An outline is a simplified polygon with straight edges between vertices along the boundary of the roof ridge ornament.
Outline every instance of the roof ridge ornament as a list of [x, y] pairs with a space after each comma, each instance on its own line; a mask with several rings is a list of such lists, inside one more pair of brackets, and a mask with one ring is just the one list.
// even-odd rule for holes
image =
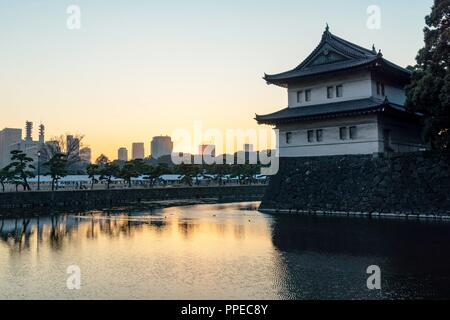
[[328, 23], [326, 23], [326, 27], [322, 37], [323, 40], [330, 37], [331, 35], [330, 31], [330, 27], [329, 27]]
[[373, 53], [376, 54], [377, 54], [377, 50], [376, 49], [375, 44], [373, 44], [372, 49]]
[[382, 54], [381, 48], [378, 52], [378, 54], [377, 54], [379, 58], [382, 58], [383, 56], [383, 52]]

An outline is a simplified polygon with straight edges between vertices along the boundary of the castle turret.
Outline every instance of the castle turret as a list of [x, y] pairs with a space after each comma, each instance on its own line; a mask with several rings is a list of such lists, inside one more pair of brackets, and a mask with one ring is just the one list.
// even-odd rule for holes
[[306, 157], [357, 154], [369, 154], [383, 152], [413, 152], [426, 149], [420, 135], [423, 120], [422, 115], [409, 112], [405, 107], [406, 97], [404, 87], [410, 83], [411, 77], [410, 71], [387, 60], [378, 48], [367, 49], [343, 39], [331, 33], [328, 24], [320, 42], [306, 59], [290, 71], [264, 76], [265, 82], [288, 89], [288, 106], [281, 110], [268, 115], [257, 115], [256, 119], [259, 124], [273, 125], [279, 132], [279, 152], [281, 157]]

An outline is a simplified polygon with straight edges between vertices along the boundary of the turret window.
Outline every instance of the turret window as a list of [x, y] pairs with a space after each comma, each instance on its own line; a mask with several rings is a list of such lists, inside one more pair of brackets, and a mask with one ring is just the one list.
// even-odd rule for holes
[[311, 100], [311, 90], [306, 90], [305, 93], [305, 100], [306, 102], [310, 102]]
[[336, 87], [334, 86], [328, 86], [327, 89], [327, 99], [333, 99], [334, 97], [339, 98], [343, 97], [343, 85], [337, 85]]
[[321, 130], [317, 130], [316, 132], [316, 136], [317, 142], [322, 142], [323, 140], [323, 130], [319, 129]]
[[286, 144], [291, 144], [292, 140], [292, 132], [287, 132], [286, 135]]
[[334, 98], [334, 88], [333, 86], [329, 86], [328, 88], [327, 86], [327, 98], [330, 99]]
[[343, 97], [343, 85], [340, 85], [336, 86], [336, 97], [339, 98]]
[[356, 140], [358, 138], [357, 135], [357, 127], [355, 126], [353, 126], [349, 128], [350, 135], [350, 139], [352, 140]]
[[340, 130], [340, 140], [347, 140], [347, 127], [341, 127]]
[[302, 103], [303, 101], [303, 91], [298, 91], [297, 94], [297, 103]]
[[307, 133], [307, 138], [309, 143], [313, 143], [314, 141], [314, 130], [309, 130]]

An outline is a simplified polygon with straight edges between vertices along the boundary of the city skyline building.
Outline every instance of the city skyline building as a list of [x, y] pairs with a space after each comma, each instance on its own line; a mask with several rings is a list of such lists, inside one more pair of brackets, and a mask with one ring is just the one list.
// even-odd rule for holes
[[52, 155], [62, 152], [60, 142], [55, 140], [45, 142], [42, 148], [43, 151], [41, 155], [41, 161], [45, 163], [45, 162], [49, 161]]
[[10, 163], [10, 152], [13, 151], [12, 147], [20, 144], [22, 140], [22, 129], [6, 128], [0, 131], [0, 169], [6, 166]]
[[123, 147], [122, 147], [118, 149], [118, 153], [117, 158], [120, 162], [121, 161], [127, 162], [128, 160], [128, 152], [127, 148]]
[[172, 140], [170, 136], [155, 136], [157, 137], [153, 137], [153, 139], [151, 143], [151, 155], [153, 159], [158, 159], [164, 156], [167, 156], [172, 154], [174, 145]]
[[88, 163], [92, 163], [92, 152], [91, 148], [87, 147], [85, 147], [80, 150], [80, 160]]
[[66, 153], [72, 155], [72, 157], [79, 157], [80, 155], [80, 139], [75, 137], [72, 135], [67, 135], [66, 138]]
[[39, 142], [40, 144], [44, 144], [45, 142], [45, 127], [42, 123], [39, 127]]
[[145, 144], [143, 143], [133, 143], [132, 146], [132, 160], [143, 159], [145, 158]]
[[209, 156], [216, 157], [216, 146], [212, 144], [203, 144], [199, 146], [199, 155], [204, 156]]
[[28, 142], [34, 141], [33, 140], [32, 136], [33, 126], [33, 122], [29, 121], [26, 121], [25, 127], [26, 133], [25, 141]]
[[54, 154], [62, 152], [65, 153], [70, 153], [71, 158], [79, 160], [83, 162], [92, 163], [93, 153], [90, 147], [82, 147], [80, 138], [73, 135], [66, 135], [65, 141], [60, 141], [60, 139], [45, 141], [45, 124], [39, 124], [39, 134], [36, 141], [33, 137], [33, 121], [25, 121], [25, 133], [23, 134], [24, 129], [18, 128], [5, 128], [0, 131], [0, 169], [5, 167], [11, 163], [11, 151], [18, 150], [24, 152], [28, 157], [32, 158], [34, 162], [38, 162], [38, 153], [40, 152], [40, 159], [41, 163], [47, 162]]
[[11, 151], [19, 150], [25, 153], [29, 157], [36, 161], [38, 160], [38, 152], [41, 151], [44, 146], [45, 136], [45, 127], [41, 124], [39, 128], [39, 138], [36, 142], [33, 138], [33, 122], [29, 121], [26, 121], [25, 126], [25, 137], [22, 137], [22, 129], [16, 128], [6, 128], [0, 131], [0, 169], [10, 164], [11, 160]]

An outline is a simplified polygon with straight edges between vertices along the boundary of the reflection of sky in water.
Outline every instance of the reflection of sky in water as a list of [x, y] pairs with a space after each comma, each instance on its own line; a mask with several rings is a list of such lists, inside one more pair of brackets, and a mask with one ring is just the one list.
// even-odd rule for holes
[[[98, 214], [79, 217], [69, 216], [38, 221], [32, 219], [28, 225], [23, 225], [23, 220], [8, 220], [4, 222], [0, 247], [0, 286], [7, 289], [1, 291], [0, 298], [26, 297], [37, 298], [245, 298], [277, 298], [281, 289], [277, 286], [279, 275], [279, 256], [271, 242], [269, 220], [255, 211], [240, 210], [239, 205], [223, 205], [164, 209], [142, 217], [136, 213], [107, 216]], [[78, 292], [68, 291], [65, 287], [66, 267], [73, 264], [80, 265], [82, 273], [82, 290]]]
[[[450, 280], [447, 274], [450, 264], [449, 259], [443, 254], [450, 239], [450, 225], [444, 224], [331, 218], [285, 217], [272, 217], [247, 209], [257, 204], [230, 204], [172, 208], [151, 212], [103, 213], [24, 220], [5, 220], [0, 223], [0, 298], [79, 298], [170, 299], [284, 299], [347, 298], [364, 299], [422, 297], [449, 297]], [[374, 293], [367, 290], [365, 269], [374, 263], [381, 266], [383, 273], [383, 291]], [[80, 265], [82, 273], [82, 291], [70, 291], [66, 289], [66, 268], [70, 265]]]

